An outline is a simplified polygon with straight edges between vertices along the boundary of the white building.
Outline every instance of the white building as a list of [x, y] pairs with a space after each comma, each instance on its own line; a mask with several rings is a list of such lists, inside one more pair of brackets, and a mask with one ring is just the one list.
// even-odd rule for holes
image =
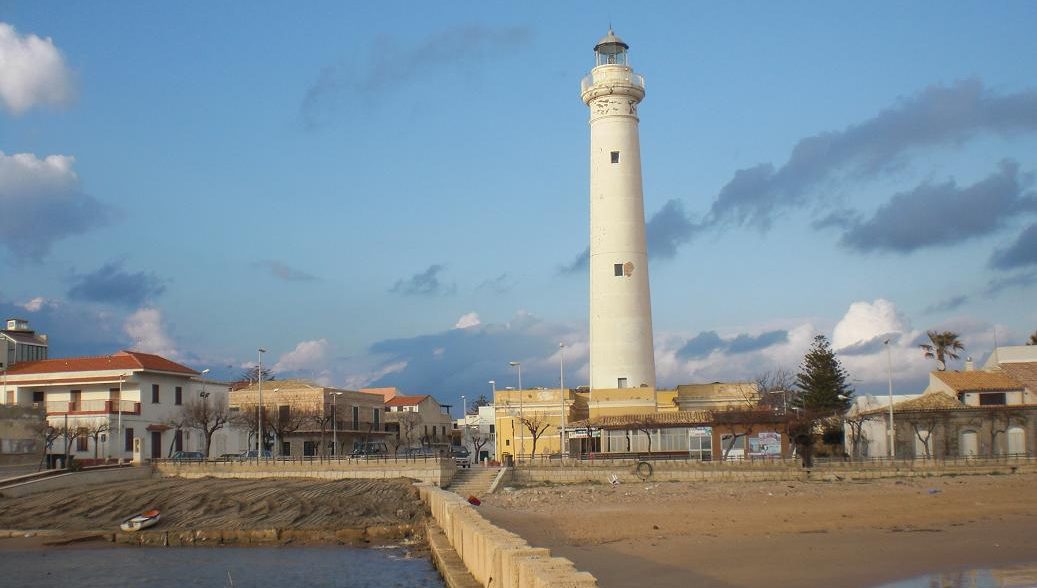
[[581, 98], [590, 109], [590, 235], [589, 258], [590, 293], [590, 385], [592, 390], [634, 387], [656, 387], [653, 340], [637, 109], [645, 94], [644, 79], [627, 64], [628, 45], [611, 31], [595, 45], [596, 65], [581, 82]]
[[[140, 440], [141, 456], [146, 459], [167, 457], [172, 450], [203, 451], [205, 442], [201, 431], [186, 429], [178, 430], [171, 424], [180, 419], [185, 403], [200, 396], [203, 391], [208, 395], [206, 402], [226, 402], [229, 387], [225, 384], [202, 380], [198, 371], [160, 356], [132, 351], [122, 351], [106, 356], [63, 358], [19, 363], [8, 369], [3, 397], [6, 404], [45, 407], [47, 420], [53, 427], [73, 431], [107, 431], [97, 435], [82, 434], [71, 443], [70, 453], [78, 459], [132, 459], [135, 439]], [[210, 454], [232, 453], [242, 450], [224, 428], [214, 434]], [[64, 454], [64, 439], [59, 436], [48, 452], [54, 454]]]
[[[473, 452], [472, 461], [482, 461], [484, 457], [488, 459], [495, 459], [496, 451], [495, 407], [491, 405], [478, 407], [478, 414], [467, 414], [462, 418], [456, 419], [454, 426], [461, 434], [461, 444]], [[480, 444], [479, 455], [475, 455], [476, 445]]]
[[[858, 395], [853, 397], [853, 403], [846, 414], [847, 419], [844, 423], [844, 436], [847, 453], [853, 456], [866, 457], [889, 457], [889, 430], [888, 419], [858, 419], [858, 415], [875, 411], [879, 409], [889, 409], [889, 396]], [[893, 396], [894, 404], [918, 398], [923, 394], [900, 394]], [[857, 444], [860, 444], [859, 453], [855, 453]], [[854, 430], [854, 426], [860, 426], [859, 432]], [[860, 424], [853, 424], [856, 418]]]

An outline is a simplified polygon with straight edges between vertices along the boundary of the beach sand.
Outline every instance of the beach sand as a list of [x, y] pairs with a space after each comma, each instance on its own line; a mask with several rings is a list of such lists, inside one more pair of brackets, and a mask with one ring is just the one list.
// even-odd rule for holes
[[518, 533], [535, 546], [550, 548], [553, 554], [571, 559], [579, 569], [594, 573], [602, 587], [639, 586], [685, 586], [726, 588], [766, 586], [827, 587], [867, 587], [932, 572], [1037, 562], [1037, 474], [1015, 474], [878, 480], [866, 482], [674, 482], [638, 484], [531, 487], [485, 497], [480, 512], [494, 523]]

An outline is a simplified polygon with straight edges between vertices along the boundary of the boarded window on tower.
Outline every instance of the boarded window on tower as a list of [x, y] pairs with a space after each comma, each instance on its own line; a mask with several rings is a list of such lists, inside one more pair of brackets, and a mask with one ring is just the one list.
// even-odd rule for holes
[[610, 155], [612, 164], [618, 164], [620, 161], [620, 152], [618, 151], [611, 151]]

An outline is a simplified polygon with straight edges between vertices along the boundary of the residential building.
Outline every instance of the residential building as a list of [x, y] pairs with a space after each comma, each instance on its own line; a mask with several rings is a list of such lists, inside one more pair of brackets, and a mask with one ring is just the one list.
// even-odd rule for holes
[[685, 384], [677, 386], [674, 401], [680, 411], [721, 410], [732, 408], [745, 408], [749, 406], [755, 406], [760, 396], [758, 386], [752, 382], [714, 382], [702, 384]]
[[459, 444], [468, 448], [473, 453], [473, 460], [478, 461], [485, 459], [496, 459], [496, 449], [495, 445], [496, 435], [495, 409], [493, 405], [477, 406], [474, 414], [467, 414], [455, 421], [454, 426], [459, 434]]
[[[48, 358], [48, 339], [47, 335], [37, 333], [29, 327], [29, 322], [23, 319], [12, 318], [6, 320], [5, 328], [0, 329], [0, 345], [3, 345], [3, 353], [0, 353], [0, 370], [7, 370], [19, 362], [36, 361]], [[6, 394], [0, 395], [0, 399], [4, 399]]]
[[395, 434], [399, 444], [399, 449], [422, 447], [445, 448], [450, 445], [450, 432], [453, 428], [453, 422], [445, 407], [429, 394], [410, 396], [395, 394], [385, 401], [385, 418], [388, 428]]
[[[894, 454], [899, 458], [932, 458], [1034, 455], [1037, 450], [1037, 395], [1037, 346], [998, 347], [981, 370], [974, 370], [971, 360], [966, 362], [966, 371], [935, 371], [930, 374], [930, 382], [922, 396], [893, 403]], [[860, 413], [860, 418], [877, 420], [889, 429], [889, 410], [874, 409]]]
[[[272, 380], [263, 382], [262, 393], [264, 447], [281, 456], [347, 455], [357, 451], [367, 452], [369, 448], [385, 442], [389, 434], [386, 430], [384, 415], [385, 404], [382, 395], [322, 386], [305, 380]], [[231, 391], [229, 403], [233, 422], [232, 430], [238, 435], [240, 444], [255, 448], [260, 401], [259, 383], [254, 383], [243, 388]]]
[[[19, 362], [7, 371], [5, 400], [7, 404], [42, 408], [50, 425], [69, 433], [58, 438], [47, 451], [52, 454], [64, 454], [66, 444], [70, 454], [82, 459], [128, 459], [134, 457], [135, 440], [143, 458], [162, 458], [177, 450], [204, 450], [204, 437], [200, 431], [175, 427], [175, 423], [181, 421], [186, 404], [205, 392], [213, 402], [226, 398], [228, 385], [199, 379], [200, 372], [176, 362], [157, 355], [125, 350], [107, 356], [77, 357]], [[225, 431], [214, 436], [213, 452], [234, 451], [227, 441]]]

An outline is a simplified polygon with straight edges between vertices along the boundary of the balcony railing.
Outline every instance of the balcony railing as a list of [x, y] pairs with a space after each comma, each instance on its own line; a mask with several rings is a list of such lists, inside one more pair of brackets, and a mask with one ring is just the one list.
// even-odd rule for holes
[[46, 413], [49, 415], [60, 414], [140, 414], [140, 402], [125, 400], [118, 401], [112, 400], [81, 400], [79, 401], [49, 401], [45, 402]]
[[636, 73], [625, 67], [607, 67], [593, 72], [584, 77], [581, 81], [581, 93], [586, 91], [592, 86], [599, 83], [604, 84], [616, 84], [633, 86], [645, 90], [645, 80], [642, 74]]

